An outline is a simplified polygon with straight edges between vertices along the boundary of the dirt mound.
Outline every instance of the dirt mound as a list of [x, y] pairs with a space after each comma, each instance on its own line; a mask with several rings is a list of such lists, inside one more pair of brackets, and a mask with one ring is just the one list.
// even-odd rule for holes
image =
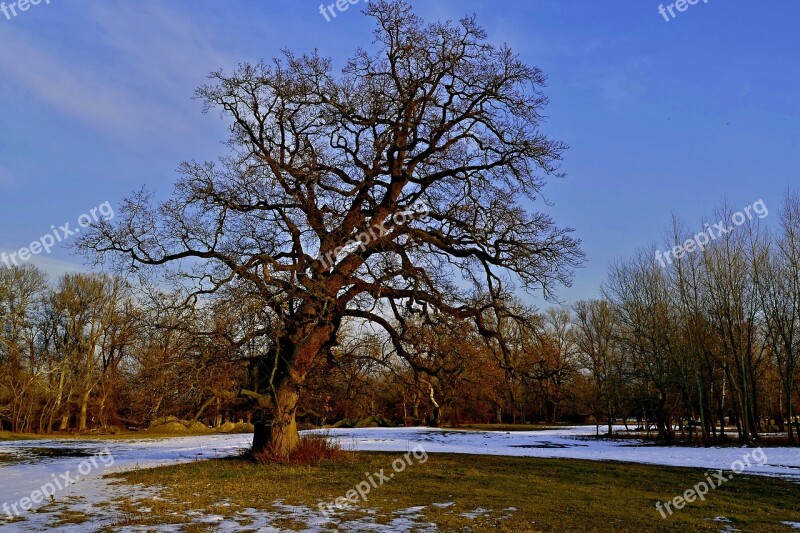
[[181, 422], [178, 418], [174, 416], [166, 416], [157, 418], [150, 422], [149, 428], [153, 428], [153, 427], [165, 425], [174, 422]]
[[253, 424], [241, 422], [235, 423], [229, 421], [216, 428], [216, 431], [220, 433], [251, 433], [255, 430]]
[[242, 422], [235, 423], [229, 421], [216, 428], [212, 428], [198, 421], [193, 421], [181, 420], [174, 416], [167, 416], [154, 419], [145, 431], [150, 433], [169, 434], [197, 434], [212, 433], [216, 432], [221, 433], [252, 433], [255, 427], [251, 424]]
[[391, 421], [380, 415], [374, 415], [367, 418], [361, 420], [354, 426], [357, 428], [388, 427], [393, 427], [394, 425]]
[[176, 419], [176, 420], [167, 421], [159, 424], [151, 425], [145, 432], [164, 434], [188, 434], [190, 431], [186, 424]]
[[189, 422], [187, 427], [190, 432], [197, 433], [211, 433], [213, 430], [201, 422], [197, 421]]
[[151, 433], [170, 434], [205, 433], [211, 433], [212, 431], [208, 426], [198, 421], [191, 421], [181, 420], [173, 416], [167, 416], [158, 418], [152, 421], [146, 431]]
[[232, 422], [225, 422], [225, 423], [215, 428], [216, 431], [220, 433], [231, 433], [235, 427], [235, 424]]
[[250, 423], [240, 422], [235, 424], [235, 429], [234, 427], [233, 433], [254, 433], [254, 425]]

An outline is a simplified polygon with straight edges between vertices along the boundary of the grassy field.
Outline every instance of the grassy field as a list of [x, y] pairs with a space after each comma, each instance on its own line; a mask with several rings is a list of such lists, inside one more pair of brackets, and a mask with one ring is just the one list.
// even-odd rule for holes
[[[800, 522], [800, 486], [778, 479], [740, 475], [708, 494], [705, 502], [695, 501], [664, 520], [655, 508], [656, 501], [668, 501], [704, 479], [703, 470], [602, 462], [441, 454], [431, 455], [424, 465], [416, 462], [368, 495], [368, 500], [336, 517], [346, 520], [368, 517], [385, 524], [413, 506], [424, 506], [417, 517], [417, 523], [434, 523], [443, 531], [658, 531], [721, 531], [728, 526], [743, 531], [791, 531], [782, 521]], [[253, 520], [236, 513], [247, 508], [279, 514], [278, 527], [301, 530], [305, 525], [289, 512], [282, 513], [274, 502], [316, 508], [318, 503], [333, 501], [382, 468], [392, 473], [391, 464], [399, 455], [388, 453], [357, 453], [351, 464], [329, 463], [318, 466], [258, 465], [243, 459], [214, 460], [119, 474], [120, 482], [159, 487], [160, 497], [137, 502], [117, 501], [126, 516], [121, 525], [140, 526], [187, 523], [185, 516], [200, 516], [214, 513], [239, 522], [243, 532]], [[183, 527], [188, 531], [213, 531], [212, 525], [195, 523]]]
[[14, 433], [5, 431], [0, 431], [0, 441], [12, 441], [25, 440], [40, 439], [45, 437], [31, 434]]

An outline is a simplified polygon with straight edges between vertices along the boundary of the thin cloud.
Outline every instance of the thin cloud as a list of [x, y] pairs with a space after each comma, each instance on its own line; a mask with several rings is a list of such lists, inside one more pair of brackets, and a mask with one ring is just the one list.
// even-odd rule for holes
[[[42, 270], [52, 279], [57, 279], [63, 275], [68, 273], [85, 272], [91, 271], [87, 267], [79, 263], [58, 259], [48, 256], [38, 255], [32, 257], [26, 262], [18, 262], [20, 266], [26, 264], [34, 265]], [[5, 253], [7, 256], [17, 251], [16, 250], [4, 249], [0, 249], [0, 254]], [[0, 268], [5, 268], [6, 264], [0, 260]], [[10, 260], [7, 261], [12, 264]]]
[[[0, 49], [15, 51], [8, 54], [0, 54], [0, 76], [21, 93], [31, 96], [53, 109], [73, 117], [93, 128], [118, 139], [137, 142], [147, 138], [157, 139], [196, 132], [193, 122], [198, 119], [198, 104], [192, 105], [192, 90], [209, 72], [227, 64], [228, 60], [207, 42], [207, 37], [183, 15], [157, 7], [150, 8], [146, 14], [116, 5], [114, 9], [102, 7], [81, 13], [90, 19], [85, 23], [99, 28], [102, 41], [112, 53], [93, 56], [95, 60], [77, 60], [82, 51], [41, 41], [15, 30], [0, 33]], [[106, 57], [103, 62], [97, 62], [96, 57]], [[132, 71], [139, 75], [130, 76]]]
[[193, 21], [189, 12], [179, 12], [158, 4], [117, 4], [113, 5], [98, 3], [92, 6], [91, 16], [100, 29], [103, 40], [121, 56], [125, 58], [126, 75], [133, 79], [146, 79], [149, 87], [153, 87], [174, 100], [175, 104], [186, 108], [193, 90], [212, 71], [237, 64], [237, 59], [218, 50], [213, 43], [213, 32], [207, 24], [202, 27]]

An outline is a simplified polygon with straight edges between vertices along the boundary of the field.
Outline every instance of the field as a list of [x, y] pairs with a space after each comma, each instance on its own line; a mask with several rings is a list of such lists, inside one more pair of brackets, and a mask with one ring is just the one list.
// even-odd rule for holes
[[[348, 510], [336, 511], [332, 519], [346, 530], [371, 522], [398, 528], [434, 524], [439, 530], [568, 531], [718, 531], [728, 526], [744, 531], [789, 531], [784, 521], [800, 522], [800, 486], [788, 481], [740, 475], [709, 494], [705, 502], [696, 501], [664, 519], [655, 508], [656, 501], [668, 501], [705, 477], [702, 470], [592, 461], [478, 456], [450, 454], [431, 455], [424, 464], [414, 463]], [[124, 473], [118, 478], [126, 483], [161, 487], [159, 498], [125, 503], [126, 519], [119, 525], [187, 524], [187, 518], [204, 516], [205, 524], [197, 520], [186, 530], [211, 531], [225, 523], [227, 528], [242, 527], [242, 531], [268, 517], [271, 525], [298, 530], [320, 525], [319, 502], [333, 502], [366, 478], [365, 472], [391, 471], [391, 465], [399, 454], [359, 452], [351, 464], [325, 464], [318, 466], [257, 465], [242, 459], [217, 460]]]
[[[5, 484], [0, 487], [0, 501], [17, 502], [60, 473], [79, 470], [79, 464], [102, 450], [114, 463], [101, 466], [32, 511], [12, 520], [0, 515], [0, 526], [36, 530], [115, 531], [131, 527], [146, 530], [215, 531], [255, 531], [261, 528], [288, 530], [483, 531], [489, 529], [517, 531], [791, 531], [789, 523], [800, 523], [800, 458], [793, 448], [715, 448], [665, 447], [630, 439], [597, 439], [592, 426], [493, 431], [477, 429], [381, 428], [324, 430], [304, 435], [325, 434], [346, 450], [344, 460], [313, 465], [257, 464], [244, 455], [250, 435], [207, 435], [170, 438], [44, 439], [28, 442], [10, 440], [0, 444], [0, 466]], [[720, 472], [726, 477], [725, 483], [670, 515], [663, 504]], [[746, 456], [751, 464], [737, 476], [731, 473], [732, 463]], [[661, 501], [664, 517], [655, 507]]]

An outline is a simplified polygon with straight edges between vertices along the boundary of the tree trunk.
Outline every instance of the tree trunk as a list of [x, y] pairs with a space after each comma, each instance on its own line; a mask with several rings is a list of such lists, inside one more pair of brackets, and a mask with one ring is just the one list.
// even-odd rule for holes
[[430, 395], [430, 399], [433, 407], [433, 411], [430, 422], [431, 427], [440, 427], [440, 422], [441, 412], [439, 403], [436, 401], [434, 388], [431, 384], [429, 387]]
[[79, 423], [78, 430], [83, 431], [87, 429], [87, 410], [89, 398], [91, 393], [91, 389], [87, 389], [84, 393], [81, 400]]
[[323, 326], [311, 326], [301, 329], [301, 333], [283, 337], [278, 340], [275, 348], [264, 357], [258, 358], [251, 367], [251, 375], [259, 401], [259, 406], [254, 413], [253, 453], [266, 452], [279, 457], [288, 457], [300, 441], [296, 420], [296, 413], [302, 385], [316, 358], [330, 340], [335, 328], [331, 323]]
[[792, 425], [793, 414], [792, 405], [792, 393], [791, 384], [787, 383], [785, 387], [786, 398], [786, 402], [787, 406], [786, 408], [788, 423], [787, 434], [789, 446], [793, 446], [795, 441], [794, 436]]
[[[57, 414], [60, 408], [62, 402], [62, 398], [65, 380], [66, 369], [65, 365], [62, 364], [56, 396], [56, 401], [49, 418], [48, 433], [51, 433], [54, 425], [54, 418]], [[63, 426], [59, 429], [65, 429]]]
[[255, 414], [255, 428], [253, 446], [253, 452], [266, 451], [279, 457], [287, 457], [294, 449], [300, 440], [295, 418], [299, 394], [288, 385], [282, 385], [276, 396], [276, 406], [272, 409], [260, 409]]
[[721, 393], [718, 400], [718, 413], [720, 424], [720, 435], [719, 440], [724, 442], [725, 438], [725, 417], [724, 404], [726, 392], [726, 373], [724, 373], [722, 377], [722, 388]]

